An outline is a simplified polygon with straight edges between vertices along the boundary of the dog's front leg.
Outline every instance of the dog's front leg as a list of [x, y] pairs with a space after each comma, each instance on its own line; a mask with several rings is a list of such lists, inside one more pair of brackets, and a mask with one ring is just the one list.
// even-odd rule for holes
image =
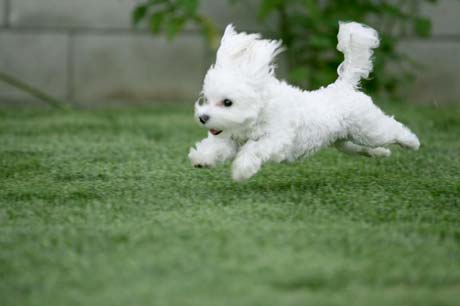
[[212, 167], [216, 165], [221, 162], [228, 160], [234, 157], [236, 153], [237, 146], [233, 140], [222, 136], [218, 137], [211, 134], [209, 134], [207, 138], [204, 139], [200, 142], [196, 143], [195, 147], [191, 148], [188, 156], [193, 166], [198, 167]]
[[237, 154], [232, 166], [232, 178], [236, 181], [242, 181], [248, 179], [257, 173], [263, 164], [265, 162], [271, 160], [283, 160], [283, 151], [289, 143], [289, 139], [285, 134], [283, 139], [275, 136], [267, 136], [256, 141], [249, 140], [245, 145], [243, 145]]

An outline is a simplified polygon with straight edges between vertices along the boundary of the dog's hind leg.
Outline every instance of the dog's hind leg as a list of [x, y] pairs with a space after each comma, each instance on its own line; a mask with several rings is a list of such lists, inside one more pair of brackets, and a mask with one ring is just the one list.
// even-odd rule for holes
[[356, 144], [351, 141], [347, 140], [343, 140], [336, 143], [336, 145], [337, 149], [347, 154], [356, 155], [354, 154], [370, 157], [387, 157], [391, 155], [391, 153], [390, 149], [382, 147], [368, 147]]
[[420, 143], [416, 135], [413, 133], [405, 126], [393, 118], [386, 115], [379, 109], [375, 107], [376, 108], [372, 110], [363, 118], [358, 119], [354, 128], [350, 129], [350, 135], [354, 143], [356, 143], [373, 148], [385, 146], [392, 144], [397, 144], [403, 147], [415, 150], [419, 149]]

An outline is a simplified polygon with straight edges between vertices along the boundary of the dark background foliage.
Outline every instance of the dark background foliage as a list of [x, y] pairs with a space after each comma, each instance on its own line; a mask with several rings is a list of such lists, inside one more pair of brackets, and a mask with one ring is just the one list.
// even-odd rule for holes
[[[389, 94], [393, 96], [401, 93], [400, 89], [412, 79], [414, 70], [419, 66], [406, 54], [398, 48], [399, 41], [407, 37], [428, 38], [431, 32], [431, 21], [420, 14], [420, 6], [425, 3], [434, 4], [437, 0], [410, 0], [388, 1], [362, 0], [260, 0], [258, 12], [254, 12], [254, 17], [261, 23], [277, 20], [275, 33], [267, 33], [271, 38], [281, 38], [287, 49], [285, 54], [290, 81], [305, 88], [316, 88], [334, 81], [337, 75], [336, 70], [343, 56], [335, 50], [337, 42], [338, 21], [356, 21], [365, 23], [377, 29], [381, 36], [381, 44], [375, 55], [375, 72], [372, 78], [364, 82], [363, 86], [371, 93]], [[187, 24], [193, 23], [199, 28], [211, 47], [215, 49], [218, 44], [219, 32], [211, 16], [205, 16], [200, 12], [200, 0], [148, 0], [139, 4], [133, 11], [133, 22], [137, 25], [141, 23], [147, 24], [154, 34], [164, 34], [171, 39], [183, 30]], [[242, 0], [228, 0], [232, 3]]]

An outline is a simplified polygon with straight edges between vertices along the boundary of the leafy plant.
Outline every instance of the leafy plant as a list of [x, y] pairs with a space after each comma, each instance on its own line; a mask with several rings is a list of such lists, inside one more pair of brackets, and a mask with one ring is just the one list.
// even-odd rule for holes
[[[408, 56], [398, 49], [398, 45], [402, 38], [409, 36], [428, 38], [431, 33], [431, 21], [420, 13], [420, 6], [425, 3], [435, 4], [436, 0], [401, 0], [397, 1], [357, 0], [260, 0], [258, 12], [253, 13], [260, 23], [267, 23], [274, 15], [278, 22], [276, 26], [276, 37], [281, 38], [287, 48], [286, 55], [290, 81], [304, 87], [316, 88], [334, 81], [337, 75], [336, 70], [342, 59], [342, 55], [334, 50], [337, 43], [338, 20], [350, 20], [365, 23], [377, 29], [381, 36], [381, 46], [376, 50], [374, 77], [363, 84], [368, 91], [395, 94], [411, 79], [416, 63]], [[188, 23], [196, 24], [213, 49], [218, 46], [218, 30], [211, 18], [202, 14], [199, 9], [200, 0], [148, 0], [139, 4], [132, 13], [134, 24], [147, 23], [152, 33], [163, 33], [172, 39], [185, 28]], [[397, 71], [391, 71], [391, 67], [397, 67]], [[228, 0], [233, 3], [243, 0]]]
[[209, 44], [212, 48], [216, 48], [218, 44], [218, 30], [214, 22], [208, 17], [203, 15], [198, 12], [200, 0], [147, 0], [137, 5], [132, 13], [132, 18], [134, 25], [139, 25], [142, 21], [147, 24], [150, 30], [154, 33], [164, 33], [170, 39], [172, 39], [185, 28], [186, 24], [193, 23], [198, 26], [203, 34], [208, 40]]

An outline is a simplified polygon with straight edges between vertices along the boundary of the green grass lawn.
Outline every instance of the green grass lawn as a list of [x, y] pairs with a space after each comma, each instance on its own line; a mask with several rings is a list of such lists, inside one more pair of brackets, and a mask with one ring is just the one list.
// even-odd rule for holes
[[193, 120], [191, 107], [159, 107], [65, 112], [4, 109], [0, 111], [0, 306], [70, 306], [74, 305], [167, 306], [195, 306], [246, 305], [250, 306], [323, 305], [365, 306], [384, 305], [460, 305], [460, 107], [432, 108], [386, 104], [383, 108], [411, 127], [420, 137], [423, 146], [418, 153], [395, 148], [390, 159], [372, 159], [344, 155], [331, 148], [299, 163], [267, 166], [253, 179], [244, 184], [231, 182], [229, 165], [211, 169], [193, 169], [187, 159], [188, 148], [206, 134]]

